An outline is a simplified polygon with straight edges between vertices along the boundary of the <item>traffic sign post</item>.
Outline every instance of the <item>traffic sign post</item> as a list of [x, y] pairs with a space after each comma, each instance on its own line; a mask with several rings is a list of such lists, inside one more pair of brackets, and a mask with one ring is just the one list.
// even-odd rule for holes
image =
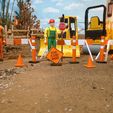
[[[61, 31], [61, 36], [62, 40], [61, 38], [62, 42], [64, 42], [63, 37], [63, 31], [65, 30], [66, 26], [64, 22], [60, 22], [59, 27], [59, 28]], [[62, 43], [61, 46], [61, 51], [63, 54], [63, 47], [64, 43]], [[61, 60], [62, 62], [63, 60], [63, 56]]]

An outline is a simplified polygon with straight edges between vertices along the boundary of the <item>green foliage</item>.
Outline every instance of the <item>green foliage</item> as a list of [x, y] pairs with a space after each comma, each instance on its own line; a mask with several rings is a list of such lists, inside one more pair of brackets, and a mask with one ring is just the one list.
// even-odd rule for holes
[[[11, 3], [11, 0], [0, 0], [0, 7], [1, 5], [0, 14], [0, 19], [2, 22], [3, 27], [5, 25], [7, 25], [9, 27], [11, 25], [13, 17], [12, 19], [13, 14], [12, 16], [13, 12], [12, 14], [13, 10], [15, 13], [15, 15], [19, 20], [19, 24], [20, 28], [27, 29], [27, 27], [29, 27], [33, 26], [33, 25], [36, 21], [37, 18], [36, 15], [33, 15], [34, 10], [31, 6], [31, 0], [13, 0]], [[16, 4], [18, 8], [15, 12], [14, 9], [14, 6], [16, 2], [18, 4]], [[11, 12], [8, 11], [10, 11], [9, 8], [11, 4], [12, 2]]]

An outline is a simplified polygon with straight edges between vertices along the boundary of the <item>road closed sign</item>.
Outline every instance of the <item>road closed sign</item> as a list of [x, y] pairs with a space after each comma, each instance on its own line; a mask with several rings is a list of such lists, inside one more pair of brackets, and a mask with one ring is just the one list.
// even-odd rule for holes
[[54, 63], [57, 63], [55, 64], [59, 63], [60, 59], [63, 57], [63, 53], [55, 48], [53, 46], [53, 49], [52, 47], [50, 51], [47, 55], [47, 59], [48, 59]]

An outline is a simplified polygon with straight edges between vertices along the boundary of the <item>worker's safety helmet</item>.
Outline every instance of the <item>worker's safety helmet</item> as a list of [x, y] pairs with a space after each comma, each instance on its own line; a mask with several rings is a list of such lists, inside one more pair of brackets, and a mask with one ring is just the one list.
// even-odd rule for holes
[[50, 23], [48, 24], [55, 23], [55, 20], [54, 19], [50, 19], [49, 22]]

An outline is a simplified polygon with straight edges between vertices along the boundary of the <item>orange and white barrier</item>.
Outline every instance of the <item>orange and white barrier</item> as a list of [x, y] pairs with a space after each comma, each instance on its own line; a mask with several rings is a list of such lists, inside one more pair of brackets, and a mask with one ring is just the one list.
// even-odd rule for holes
[[9, 45], [20, 45], [29, 44], [29, 39], [17, 38], [13, 38], [15, 39], [6, 39], [6, 43]]

